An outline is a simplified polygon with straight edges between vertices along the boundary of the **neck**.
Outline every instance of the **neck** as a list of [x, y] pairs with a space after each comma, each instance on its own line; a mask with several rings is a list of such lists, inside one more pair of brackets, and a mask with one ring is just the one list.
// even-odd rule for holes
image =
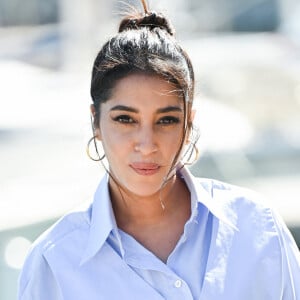
[[110, 183], [110, 188], [112, 203], [118, 227], [122, 229], [134, 226], [144, 227], [149, 226], [158, 225], [176, 210], [180, 209], [180, 205], [179, 200], [188, 198], [188, 192], [184, 183], [175, 175], [162, 189], [153, 195], [145, 196], [141, 196], [133, 194], [128, 191], [124, 190], [120, 187], [111, 178]]

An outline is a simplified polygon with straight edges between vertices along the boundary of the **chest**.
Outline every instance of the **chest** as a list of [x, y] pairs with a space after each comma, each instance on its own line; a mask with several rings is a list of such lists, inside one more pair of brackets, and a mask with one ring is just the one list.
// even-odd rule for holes
[[[276, 263], [279, 259], [271, 243], [267, 243], [262, 251], [265, 255], [254, 255], [257, 249], [251, 249], [250, 242], [247, 251], [240, 251], [244, 241], [240, 240], [239, 236], [225, 224], [221, 224], [209, 218], [205, 226], [194, 223], [188, 232], [188, 237], [186, 241], [181, 240], [166, 264], [153, 255], [134, 239], [121, 236], [125, 252], [124, 258], [117, 250], [117, 246], [106, 242], [100, 250], [88, 261], [81, 266], [78, 261], [73, 261], [71, 257], [64, 257], [57, 265], [57, 255], [47, 255], [47, 260], [56, 281], [60, 286], [64, 299], [113, 299], [166, 299], [170, 300], [181, 299], [189, 300], [198, 299], [236, 300], [240, 299], [247, 300], [278, 299], [279, 291], [281, 284], [280, 267]], [[270, 278], [272, 278], [272, 286], [270, 286]], [[255, 237], [247, 236], [250, 240]], [[152, 239], [151, 245], [156, 240]]]
[[131, 231], [127, 233], [139, 243], [151, 252], [162, 261], [166, 262], [168, 258], [175, 248], [184, 234], [184, 227], [186, 220], [184, 219], [180, 220], [176, 221], [163, 223], [156, 226], [144, 227], [136, 227]]

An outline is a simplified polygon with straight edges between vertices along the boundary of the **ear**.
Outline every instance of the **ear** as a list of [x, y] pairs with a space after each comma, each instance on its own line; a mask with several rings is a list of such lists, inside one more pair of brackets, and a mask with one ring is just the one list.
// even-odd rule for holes
[[94, 105], [95, 104], [91, 104], [90, 106], [90, 110], [92, 117], [92, 124], [95, 138], [96, 137], [100, 142], [101, 138], [101, 135], [100, 124], [95, 124], [94, 120], [95, 120], [96, 113], [96, 109]]
[[196, 113], [196, 109], [192, 109], [191, 114], [191, 122], [194, 122], [195, 115]]
[[[190, 139], [191, 129], [190, 127], [186, 136], [185, 143], [186, 145], [190, 143], [191, 142]], [[196, 111], [194, 108], [192, 111], [191, 109], [191, 117], [190, 122], [193, 123], [195, 117]]]

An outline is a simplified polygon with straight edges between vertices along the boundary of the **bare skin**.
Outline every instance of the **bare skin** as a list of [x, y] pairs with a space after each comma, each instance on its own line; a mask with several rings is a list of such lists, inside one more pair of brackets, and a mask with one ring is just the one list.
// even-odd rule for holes
[[165, 208], [163, 209], [157, 198], [160, 195], [155, 195], [142, 199], [138, 199], [138, 206], [136, 201], [123, 194], [124, 199], [114, 200], [121, 197], [119, 195], [112, 192], [111, 197], [118, 227], [135, 238], [141, 244], [153, 253], [164, 262], [167, 262], [168, 257], [174, 249], [183, 232], [184, 226], [191, 214], [190, 195], [185, 183], [178, 178], [174, 178], [171, 189], [164, 193], [164, 202]]

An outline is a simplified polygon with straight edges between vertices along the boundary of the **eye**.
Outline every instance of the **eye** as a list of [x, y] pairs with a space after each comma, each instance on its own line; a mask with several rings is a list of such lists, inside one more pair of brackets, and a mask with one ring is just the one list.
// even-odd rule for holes
[[158, 120], [158, 124], [167, 125], [174, 124], [178, 124], [180, 121], [180, 119], [176, 117], [172, 116], [166, 116]]
[[119, 115], [115, 117], [114, 116], [113, 121], [120, 123], [130, 124], [131, 123], [135, 123], [134, 119], [131, 117], [127, 115]]

